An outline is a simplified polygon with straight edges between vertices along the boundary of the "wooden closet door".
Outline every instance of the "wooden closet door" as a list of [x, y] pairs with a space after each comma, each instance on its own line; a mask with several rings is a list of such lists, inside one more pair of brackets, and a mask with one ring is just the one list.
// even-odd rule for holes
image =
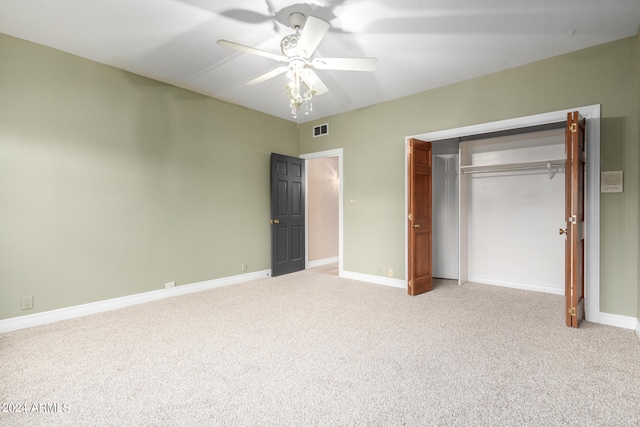
[[570, 327], [578, 327], [580, 322], [584, 317], [584, 250], [585, 246], [584, 225], [584, 174], [586, 162], [585, 147], [585, 121], [578, 112], [568, 113], [566, 136], [566, 152], [567, 156], [565, 174], [565, 211], [567, 220], [565, 254], [565, 285], [566, 307], [566, 324]]
[[408, 178], [409, 202], [408, 241], [409, 245], [408, 252], [409, 257], [408, 268], [408, 294], [414, 296], [432, 290], [432, 159], [431, 143], [410, 138], [408, 149]]

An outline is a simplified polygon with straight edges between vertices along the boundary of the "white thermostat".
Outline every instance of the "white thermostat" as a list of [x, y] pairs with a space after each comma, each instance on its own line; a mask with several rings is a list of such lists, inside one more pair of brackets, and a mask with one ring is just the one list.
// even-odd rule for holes
[[601, 193], [623, 193], [623, 171], [608, 171], [606, 172], [601, 172]]

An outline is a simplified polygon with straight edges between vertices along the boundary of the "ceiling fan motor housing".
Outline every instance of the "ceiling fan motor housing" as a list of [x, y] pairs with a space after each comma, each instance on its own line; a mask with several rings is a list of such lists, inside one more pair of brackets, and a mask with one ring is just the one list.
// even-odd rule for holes
[[296, 34], [286, 35], [281, 41], [280, 45], [282, 53], [287, 57], [298, 56], [297, 46], [300, 35], [297, 32]]

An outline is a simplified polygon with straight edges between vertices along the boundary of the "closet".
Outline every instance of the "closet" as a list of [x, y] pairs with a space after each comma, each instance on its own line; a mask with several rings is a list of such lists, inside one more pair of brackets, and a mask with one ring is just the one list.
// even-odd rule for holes
[[559, 228], [565, 228], [565, 124], [556, 124], [523, 133], [477, 136], [461, 138], [459, 144], [459, 280], [461, 284], [466, 281], [560, 294], [564, 294], [565, 278], [565, 236], [559, 234]]
[[[407, 288], [410, 294], [417, 268], [427, 258], [415, 256], [413, 232], [422, 225], [413, 217], [416, 195], [412, 185], [416, 178], [412, 168], [414, 160], [413, 151], [415, 144], [430, 144], [432, 151], [429, 181], [435, 183], [431, 190], [433, 247], [430, 240], [428, 255], [434, 263], [430, 277], [451, 278], [438, 269], [438, 259], [457, 262], [459, 284], [474, 282], [565, 295], [565, 317], [567, 326], [578, 327], [581, 319], [597, 322], [600, 317], [600, 196], [600, 104], [416, 135], [405, 138], [407, 183], [406, 187], [407, 201]], [[440, 195], [439, 178], [440, 171], [458, 181], [456, 186], [448, 185], [452, 193]], [[457, 143], [457, 151], [437, 152], [441, 144]], [[455, 188], [458, 192], [458, 206], [439, 206], [442, 200], [455, 200]], [[452, 216], [459, 220], [457, 229], [450, 227]], [[450, 172], [450, 163], [458, 162], [455, 175]], [[457, 252], [451, 241], [458, 240]], [[437, 238], [440, 230], [445, 238]]]

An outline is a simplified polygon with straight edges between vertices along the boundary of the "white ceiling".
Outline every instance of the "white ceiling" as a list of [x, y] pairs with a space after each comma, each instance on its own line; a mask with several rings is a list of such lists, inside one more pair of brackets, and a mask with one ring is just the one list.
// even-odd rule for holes
[[[637, 34], [640, 23], [640, 0], [311, 0], [299, 4], [292, 0], [106, 0], [0, 0], [0, 32], [225, 100], [292, 121], [304, 122], [370, 105]], [[318, 70], [318, 74], [331, 91], [315, 98], [312, 114], [294, 120], [289, 109], [282, 76], [254, 86], [243, 84], [281, 64], [271, 59], [239, 52], [216, 44], [216, 40], [225, 39], [278, 54], [280, 39], [293, 31], [288, 28], [288, 15], [294, 10], [329, 21], [332, 27], [320, 44], [314, 57], [378, 57], [378, 69], [374, 73]]]

